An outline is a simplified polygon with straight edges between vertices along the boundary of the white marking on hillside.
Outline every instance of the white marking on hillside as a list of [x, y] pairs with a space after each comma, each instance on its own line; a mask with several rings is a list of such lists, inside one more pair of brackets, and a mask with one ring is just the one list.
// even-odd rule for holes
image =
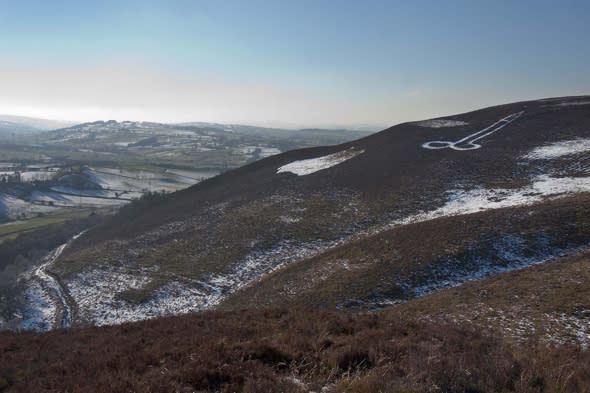
[[445, 128], [450, 127], [465, 126], [469, 124], [465, 121], [446, 119], [434, 119], [430, 120], [421, 121], [414, 124], [422, 127], [433, 128]]
[[527, 159], [552, 159], [568, 155], [579, 154], [579, 153], [590, 152], [590, 138], [582, 139], [581, 137], [576, 139], [557, 142], [536, 148], [523, 157]]
[[277, 169], [277, 174], [280, 173], [289, 172], [297, 175], [302, 176], [317, 172], [321, 170], [328, 169], [363, 153], [365, 150], [356, 150], [353, 148], [349, 149], [321, 157], [303, 160], [299, 160], [282, 166]]
[[481, 145], [473, 143], [496, 132], [511, 123], [522, 115], [524, 111], [521, 112], [515, 113], [499, 120], [490, 126], [467, 136], [455, 142], [447, 141], [430, 141], [423, 144], [422, 147], [428, 149], [435, 150], [447, 148], [459, 151], [472, 150], [481, 148]]

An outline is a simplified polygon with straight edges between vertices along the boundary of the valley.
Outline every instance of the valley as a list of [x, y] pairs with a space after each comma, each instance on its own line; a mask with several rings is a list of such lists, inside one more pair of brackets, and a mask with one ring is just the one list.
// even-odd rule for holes
[[[76, 125], [55, 129], [35, 128], [41, 121], [8, 117], [12, 121], [4, 124], [7, 128], [16, 121], [26, 121], [27, 132], [13, 125], [14, 133], [0, 134], [0, 242], [15, 241], [20, 235], [43, 236], [43, 231], [95, 216], [111, 216], [128, 204], [135, 206], [169, 193], [181, 190], [236, 167], [278, 153], [283, 149], [313, 146], [317, 144], [340, 142], [367, 134], [363, 131], [329, 130], [283, 130], [248, 126], [201, 123], [190, 125], [171, 125], [158, 123], [101, 121]], [[47, 329], [56, 326], [57, 315], [48, 316], [47, 312], [61, 313], [62, 309], [53, 289], [41, 284], [33, 272], [34, 265], [42, 263], [43, 255], [28, 256], [34, 249], [21, 255], [20, 262], [7, 258], [0, 264], [6, 283], [0, 283], [0, 311], [0, 324], [0, 328], [14, 324], [16, 319], [22, 319], [20, 326], [26, 329], [31, 328]], [[60, 242], [45, 245], [39, 252], [49, 253], [61, 246]], [[25, 278], [26, 284], [12, 277], [27, 269], [30, 278]], [[7, 300], [10, 295], [20, 298], [16, 311], [16, 300]], [[39, 316], [34, 322], [31, 315]], [[57, 277], [52, 272], [47, 277]]]

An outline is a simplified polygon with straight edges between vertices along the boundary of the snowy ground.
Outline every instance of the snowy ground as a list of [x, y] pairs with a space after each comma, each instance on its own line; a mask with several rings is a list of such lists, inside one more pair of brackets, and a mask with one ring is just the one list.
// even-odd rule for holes
[[495, 308], [486, 303], [476, 303], [473, 307], [453, 313], [450, 319], [456, 322], [481, 324], [493, 330], [498, 329], [505, 335], [518, 341], [533, 337], [538, 337], [546, 343], [559, 345], [568, 344], [580, 345], [586, 348], [590, 345], [590, 310], [582, 310], [575, 316], [562, 313], [547, 313], [539, 315], [522, 308], [522, 304], [515, 304], [508, 309]]
[[[69, 243], [67, 243], [58, 247], [47, 255], [41, 264], [22, 276], [28, 285], [25, 295], [26, 304], [22, 319], [17, 328], [19, 330], [32, 330], [45, 331], [60, 327], [70, 327], [72, 323], [73, 313], [72, 306], [69, 301], [66, 294], [59, 281], [51, 274], [47, 272]], [[83, 232], [72, 238], [72, 241], [79, 237]]]
[[326, 169], [330, 168], [350, 159], [362, 154], [365, 150], [356, 150], [353, 148], [347, 150], [316, 158], [295, 161], [277, 168], [277, 174], [280, 173], [289, 172], [301, 176], [311, 174]]
[[269, 250], [254, 252], [234, 264], [235, 268], [228, 273], [211, 275], [204, 280], [193, 280], [177, 276], [171, 277], [172, 281], [155, 291], [147, 301], [139, 304], [133, 304], [117, 297], [117, 294], [129, 289], [140, 289], [149, 283], [153, 277], [157, 277], [157, 270], [143, 270], [132, 271], [126, 268], [117, 268], [110, 266], [103, 266], [89, 272], [81, 273], [67, 283], [69, 292], [78, 304], [82, 318], [97, 325], [107, 325], [156, 317], [198, 311], [212, 307], [219, 303], [223, 298], [268, 273], [278, 269], [288, 263], [308, 257], [336, 244], [335, 242], [326, 242], [318, 241], [301, 244], [282, 243]]
[[[537, 243], [533, 248], [523, 239], [516, 236], [504, 236], [493, 245], [484, 258], [476, 255], [477, 251], [468, 256], [470, 262], [466, 265], [464, 260], [453, 258], [437, 262], [435, 266], [430, 266], [422, 271], [416, 273], [409, 279], [398, 284], [412, 294], [412, 298], [416, 298], [457, 286], [469, 281], [479, 280], [494, 275], [520, 269], [530, 266], [543, 263], [561, 256], [580, 251], [579, 248], [563, 249], [551, 246], [548, 239], [536, 239]], [[535, 249], [531, 255], [531, 248]], [[590, 244], [582, 248], [586, 249]]]
[[562, 141], [535, 148], [523, 158], [530, 159], [555, 159], [560, 157], [590, 152], [590, 138], [579, 138], [577, 139]]
[[[4, 193], [0, 193], [0, 218], [12, 220], [20, 218], [29, 218], [41, 213], [49, 213], [59, 208], [88, 207], [96, 208], [123, 205], [134, 199], [141, 197], [146, 191], [158, 191], [171, 192], [186, 188], [205, 179], [215, 176], [218, 172], [212, 171], [166, 170], [160, 173], [146, 171], [133, 171], [109, 168], [87, 168], [83, 171], [90, 183], [95, 183], [94, 188], [81, 189], [60, 185], [54, 185], [48, 190], [33, 190], [29, 195], [17, 197]], [[36, 174], [46, 172], [30, 172]], [[54, 175], [54, 171], [48, 172]]]
[[185, 188], [207, 178], [217, 175], [219, 173], [212, 171], [195, 171], [168, 169], [161, 173], [157, 173], [146, 171], [132, 171], [107, 168], [86, 168], [85, 173], [91, 181], [106, 190], [131, 192], [162, 191], [170, 192]]
[[465, 126], [469, 123], [462, 121], [458, 120], [442, 119], [434, 119], [422, 121], [415, 123], [419, 126], [429, 128], [443, 128], [452, 127]]
[[38, 214], [39, 213], [47, 213], [55, 210], [55, 208], [50, 206], [36, 205], [29, 202], [5, 193], [0, 193], [0, 219], [4, 217], [13, 220], [23, 217], [29, 218]]

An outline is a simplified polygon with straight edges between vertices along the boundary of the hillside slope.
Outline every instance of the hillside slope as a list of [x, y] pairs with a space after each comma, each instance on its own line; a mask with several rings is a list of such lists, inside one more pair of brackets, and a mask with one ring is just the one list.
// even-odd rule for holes
[[[340, 145], [292, 151], [265, 159], [219, 176], [145, 206], [127, 210], [104, 225], [86, 233], [66, 248], [50, 271], [60, 277], [75, 304], [75, 320], [80, 323], [106, 324], [215, 307], [232, 293], [270, 272], [356, 240], [397, 227], [447, 216], [530, 204], [590, 190], [590, 98], [571, 97], [509, 104], [445, 118], [399, 125], [359, 140]], [[549, 253], [584, 246], [589, 240], [585, 233], [564, 246], [556, 235], [549, 245]], [[585, 232], [586, 210], [566, 212], [575, 216], [571, 226]], [[527, 233], [533, 241], [541, 242], [542, 230]], [[345, 303], [341, 307], [357, 307], [356, 303]], [[548, 226], [569, 224], [547, 221]], [[395, 301], [396, 297], [387, 295], [385, 301]], [[402, 264], [411, 265], [411, 260], [404, 259]], [[581, 207], [588, 202], [581, 198]]]
[[383, 314], [359, 314], [272, 309], [241, 312], [204, 312], [193, 315], [172, 317], [115, 326], [77, 328], [46, 333], [0, 333], [0, 390], [8, 392], [243, 392], [251, 393], [282, 392], [288, 393], [311, 392], [339, 393], [344, 392], [509, 392], [532, 393], [588, 392], [590, 351], [572, 347], [549, 348], [532, 341], [512, 345], [481, 329], [439, 321], [422, 321]]
[[454, 215], [402, 225], [345, 244], [310, 258], [295, 263], [269, 274], [227, 297], [219, 307], [226, 309], [237, 309], [269, 306], [376, 310], [440, 291], [463, 283], [538, 264], [586, 249], [590, 246], [590, 192], [522, 206], [497, 209], [462, 215]]
[[417, 318], [451, 320], [458, 323], [467, 323], [477, 327], [496, 331], [514, 340], [538, 339], [554, 345], [575, 344], [587, 347], [590, 343], [590, 252], [585, 251], [525, 269], [491, 277], [481, 281], [469, 283], [453, 289], [437, 293], [395, 308], [391, 312], [395, 315], [410, 315]]

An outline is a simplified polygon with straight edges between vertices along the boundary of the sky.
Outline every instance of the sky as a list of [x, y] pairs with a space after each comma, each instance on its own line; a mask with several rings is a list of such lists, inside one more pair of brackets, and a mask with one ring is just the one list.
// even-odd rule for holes
[[558, 96], [590, 94], [590, 1], [515, 1], [451, 0], [447, 1], [343, 0], [245, 0], [239, 1], [217, 0], [115, 0], [88, 1], [51, 0], [0, 0], [0, 114], [78, 121], [105, 119], [171, 122], [205, 121], [291, 127], [313, 126], [382, 127], [408, 121], [446, 115], [514, 101]]

